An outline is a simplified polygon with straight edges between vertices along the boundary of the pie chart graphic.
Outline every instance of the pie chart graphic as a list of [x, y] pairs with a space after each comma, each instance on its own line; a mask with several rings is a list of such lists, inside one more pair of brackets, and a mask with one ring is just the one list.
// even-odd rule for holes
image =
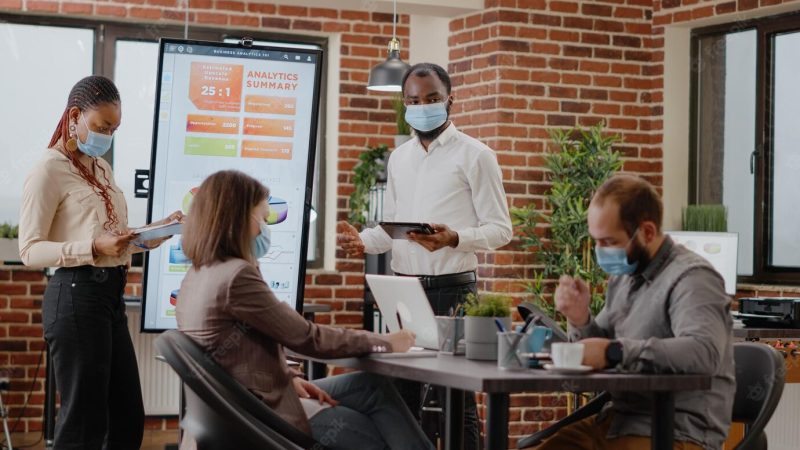
[[280, 198], [270, 196], [268, 201], [269, 203], [269, 213], [266, 219], [268, 225], [273, 225], [281, 223], [285, 221], [288, 216], [288, 202]]
[[193, 187], [184, 197], [182, 203], [182, 210], [184, 214], [188, 214], [191, 206], [192, 200], [199, 190], [199, 187]]

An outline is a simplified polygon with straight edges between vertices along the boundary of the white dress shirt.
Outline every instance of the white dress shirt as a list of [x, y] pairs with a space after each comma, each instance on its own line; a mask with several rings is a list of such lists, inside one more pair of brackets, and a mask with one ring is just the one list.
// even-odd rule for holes
[[393, 240], [380, 226], [362, 231], [360, 235], [367, 253], [377, 254], [392, 250], [392, 268], [394, 272], [411, 275], [444, 275], [476, 270], [478, 261], [475, 251], [496, 249], [511, 241], [512, 227], [500, 169], [494, 152], [487, 146], [461, 132], [452, 123], [425, 149], [416, 137], [395, 149], [389, 158], [387, 187], [385, 195], [383, 221], [416, 222], [445, 224], [458, 233], [459, 243], [456, 248], [446, 247], [431, 253], [419, 244], [406, 240]]

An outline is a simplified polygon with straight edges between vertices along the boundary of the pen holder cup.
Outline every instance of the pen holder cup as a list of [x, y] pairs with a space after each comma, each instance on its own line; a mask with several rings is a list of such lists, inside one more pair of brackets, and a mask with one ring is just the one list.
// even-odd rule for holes
[[522, 370], [528, 368], [528, 361], [530, 353], [527, 350], [529, 335], [518, 332], [497, 332], [498, 342], [497, 346], [498, 353], [497, 364], [499, 369], [510, 370]]
[[440, 353], [451, 355], [461, 355], [465, 353], [464, 334], [464, 321], [463, 317], [436, 316], [436, 320], [438, 331], [438, 346]]

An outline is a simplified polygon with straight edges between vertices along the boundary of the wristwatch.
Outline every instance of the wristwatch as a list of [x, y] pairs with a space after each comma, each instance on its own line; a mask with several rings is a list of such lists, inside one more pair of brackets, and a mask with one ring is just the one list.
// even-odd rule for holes
[[621, 343], [616, 340], [611, 340], [606, 349], [605, 355], [607, 363], [607, 367], [611, 368], [615, 367], [622, 362], [623, 358], [623, 347]]

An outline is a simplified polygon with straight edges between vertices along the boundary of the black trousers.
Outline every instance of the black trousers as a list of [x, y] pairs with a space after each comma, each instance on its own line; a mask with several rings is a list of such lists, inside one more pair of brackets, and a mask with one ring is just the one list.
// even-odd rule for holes
[[50, 350], [55, 372], [56, 385], [61, 397], [61, 404], [56, 421], [55, 450], [115, 450], [140, 449], [144, 425], [144, 412], [137, 364], [129, 331], [122, 297], [126, 283], [127, 273], [124, 267], [102, 268], [84, 267], [58, 269], [50, 281], [44, 295], [42, 318], [45, 338]]
[[[422, 384], [414, 381], [400, 379], [396, 379], [395, 383], [401, 396], [412, 412], [419, 418], [426, 433], [433, 440], [437, 434], [444, 432], [444, 414], [422, 412], [422, 402], [444, 406], [446, 397], [446, 388], [439, 386], [432, 386], [426, 394]], [[435, 315], [448, 315], [451, 308], [465, 301], [468, 293], [477, 293], [476, 283], [472, 283], [435, 289], [429, 289], [425, 291]], [[465, 392], [464, 429], [464, 450], [480, 450], [480, 428], [477, 415], [477, 408], [474, 392]]]

